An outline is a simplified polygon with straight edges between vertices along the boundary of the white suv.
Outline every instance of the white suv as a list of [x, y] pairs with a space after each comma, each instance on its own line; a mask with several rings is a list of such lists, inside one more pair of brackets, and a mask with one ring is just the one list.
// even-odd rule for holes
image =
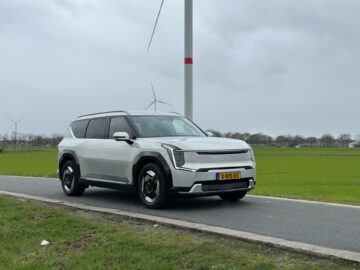
[[212, 137], [183, 116], [175, 113], [160, 113], [114, 111], [81, 116], [72, 122], [69, 128], [68, 133], [58, 146], [59, 176], [65, 194], [74, 196], [82, 194], [87, 187], [94, 186], [118, 189], [132, 189], [137, 191], [142, 202], [149, 208], [161, 208], [166, 204], [168, 197], [172, 195], [195, 196], [219, 195], [223, 200], [236, 201], [244, 197], [247, 192], [255, 188], [256, 182], [255, 160], [252, 149], [246, 142], [239, 140]]

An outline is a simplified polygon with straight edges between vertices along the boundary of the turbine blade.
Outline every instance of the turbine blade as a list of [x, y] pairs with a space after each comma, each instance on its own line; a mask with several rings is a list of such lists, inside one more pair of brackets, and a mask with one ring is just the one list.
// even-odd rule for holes
[[5, 117], [5, 118], [14, 123], [16, 122], [12, 119], [13, 118], [8, 117]]
[[27, 117], [25, 116], [23, 117], [22, 117], [16, 121], [18, 123], [22, 121]]
[[150, 47], [152, 43], [153, 38], [157, 27], [158, 22], [162, 9], [164, 2], [164, 0], [162, 0], [158, 13], [155, 23], [152, 33], [150, 40], [148, 45], [147, 52], [149, 52]]
[[154, 87], [152, 83], [151, 84], [152, 90], [155, 102], [157, 99]]
[[145, 110], [147, 111], [155, 102], [156, 101], [152, 101]]
[[157, 100], [157, 102], [162, 104], [169, 105], [171, 106], [172, 104], [159, 100]]

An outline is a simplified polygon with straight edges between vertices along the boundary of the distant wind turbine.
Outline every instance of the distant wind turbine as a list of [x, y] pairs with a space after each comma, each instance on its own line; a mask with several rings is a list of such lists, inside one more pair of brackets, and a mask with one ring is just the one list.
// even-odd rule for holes
[[18, 124], [26, 118], [24, 117], [23, 117], [17, 120], [15, 120], [9, 117], [6, 117], [6, 119], [7, 119], [13, 123], [14, 125], [14, 136], [15, 146], [17, 141], [18, 128]]
[[[184, 109], [185, 115], [188, 119], [193, 120], [193, 0], [184, 0], [184, 22], [185, 20], [184, 29], [184, 62], [185, 66], [184, 75]], [[161, 12], [164, 4], [164, 0], [162, 0], [160, 6], [153, 29], [147, 48], [147, 52], [149, 52], [156, 30]]]
[[154, 88], [153, 84], [151, 84], [151, 86], [153, 94], [154, 99], [148, 106], [145, 110], [147, 110], [152, 106], [154, 105], [154, 111], [157, 111], [157, 103], [168, 105], [170, 105], [171, 107], [172, 104], [162, 101], [158, 99], [157, 98]]

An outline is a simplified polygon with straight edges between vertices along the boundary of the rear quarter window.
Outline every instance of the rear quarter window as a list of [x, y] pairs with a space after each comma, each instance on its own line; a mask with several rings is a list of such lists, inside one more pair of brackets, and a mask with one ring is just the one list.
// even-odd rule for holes
[[85, 134], [87, 126], [89, 122], [89, 120], [82, 120], [78, 121], [72, 122], [70, 126], [73, 133], [76, 138], [85, 138]]

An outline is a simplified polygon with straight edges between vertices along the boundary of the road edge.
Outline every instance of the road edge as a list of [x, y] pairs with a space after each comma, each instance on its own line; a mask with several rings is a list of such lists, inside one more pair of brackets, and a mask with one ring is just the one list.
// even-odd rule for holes
[[[311, 200], [296, 198], [279, 197], [275, 196], [267, 195], [259, 195], [247, 193], [247, 197], [259, 198], [264, 199], [271, 199], [283, 201], [297, 202], [310, 204], [319, 205], [330, 206], [341, 207], [357, 209], [360, 209], [360, 205], [348, 204], [339, 203], [322, 201]], [[47, 180], [59, 180], [58, 178], [48, 177], [27, 176], [13, 175], [0, 175], [0, 177], [22, 178], [36, 179]]]
[[210, 233], [257, 243], [267, 244], [272, 246], [317, 256], [324, 257], [332, 257], [346, 260], [360, 263], [360, 253], [343, 250], [333, 249], [309, 244], [286, 240], [279, 238], [272, 237], [241, 231], [225, 228], [196, 223], [151, 215], [132, 212], [114, 209], [93, 206], [77, 203], [69, 202], [42, 197], [23, 194], [5, 191], [0, 191], [0, 195], [4, 195], [19, 198], [32, 200], [55, 204], [63, 205], [69, 207], [90, 211], [112, 214], [143, 220], [149, 221], [172, 226], [201, 232]]
[[[259, 195], [247, 193], [247, 197], [259, 198], [264, 199], [271, 199], [283, 201], [296, 202], [311, 204], [318, 205], [330, 206], [341, 207], [347, 208], [360, 209], [360, 205], [346, 204], [330, 202], [322, 201], [311, 200], [296, 198], [279, 197], [275, 196]], [[0, 177], [21, 178], [37, 179], [44, 180], [59, 180], [58, 178], [46, 177], [29, 176], [9, 175], [0, 175]]]
[[321, 205], [328, 206], [332, 206], [348, 208], [356, 209], [360, 209], [360, 206], [358, 205], [344, 204], [329, 202], [316, 201], [301, 199], [290, 198], [282, 197], [271, 196], [261, 195], [254, 195], [248, 194], [247, 197], [259, 198], [264, 199], [270, 199], [283, 201], [296, 202], [304, 203], [309, 204]]

